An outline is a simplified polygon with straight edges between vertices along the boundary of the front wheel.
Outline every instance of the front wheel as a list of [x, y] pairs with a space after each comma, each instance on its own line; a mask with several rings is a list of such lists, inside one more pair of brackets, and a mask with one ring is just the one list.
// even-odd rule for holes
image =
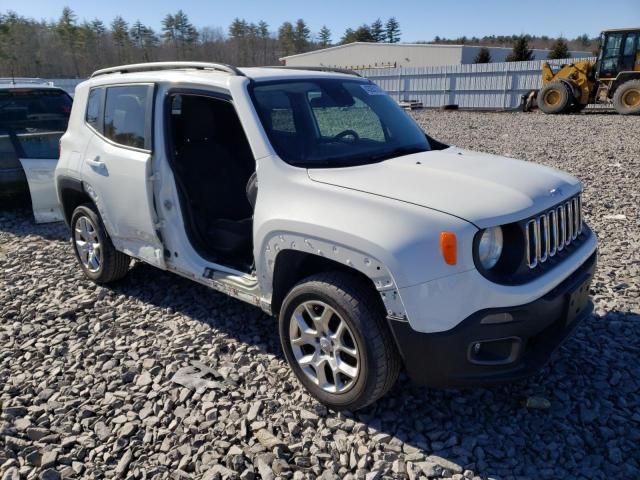
[[129, 271], [130, 257], [116, 250], [109, 237], [99, 215], [93, 205], [86, 204], [78, 207], [73, 212], [70, 224], [72, 232], [72, 242], [77, 259], [85, 275], [96, 283], [102, 284], [111, 282], [122, 278]]
[[615, 109], [619, 114], [626, 115], [636, 115], [640, 114], [640, 80], [629, 80], [618, 87], [615, 91], [613, 98], [613, 104]]
[[400, 358], [385, 319], [380, 301], [375, 292], [356, 276], [340, 272], [331, 272], [311, 276], [296, 285], [285, 298], [279, 316], [279, 326], [281, 341], [285, 357], [299, 380], [316, 399], [335, 410], [356, 410], [374, 402], [388, 391], [396, 381], [400, 367]]
[[564, 83], [560, 81], [553, 81], [542, 87], [537, 96], [537, 101], [539, 109], [545, 113], [550, 114], [556, 114], [566, 112], [571, 105], [572, 95], [569, 87]]

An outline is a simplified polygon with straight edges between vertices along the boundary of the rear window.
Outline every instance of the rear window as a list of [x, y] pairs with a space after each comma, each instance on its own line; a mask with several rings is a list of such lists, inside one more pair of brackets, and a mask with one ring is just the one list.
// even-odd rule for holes
[[0, 128], [9, 138], [19, 157], [27, 158], [54, 159], [58, 158], [58, 147], [59, 139], [67, 128], [72, 102], [71, 98], [65, 91], [55, 89], [19, 88], [0, 90]]

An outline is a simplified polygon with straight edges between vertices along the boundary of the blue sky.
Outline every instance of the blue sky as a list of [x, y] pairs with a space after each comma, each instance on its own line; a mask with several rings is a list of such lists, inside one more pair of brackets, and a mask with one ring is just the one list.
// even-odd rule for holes
[[324, 0], [320, 1], [290, 0], [184, 0], [180, 2], [168, 0], [116, 0], [98, 1], [76, 0], [27, 0], [20, 2], [1, 0], [0, 11], [13, 10], [22, 15], [47, 20], [56, 19], [65, 5], [70, 6], [81, 19], [99, 18], [108, 23], [119, 13], [130, 23], [138, 19], [157, 30], [164, 15], [182, 8], [197, 27], [209, 26], [226, 28], [235, 16], [254, 22], [266, 20], [274, 32], [283, 21], [304, 18], [314, 34], [325, 24], [332, 30], [334, 41], [338, 40], [346, 28], [370, 22], [380, 16], [383, 20], [393, 15], [400, 21], [403, 41], [430, 40], [437, 35], [444, 37], [473, 36], [529, 33], [539, 35], [574, 37], [584, 33], [594, 36], [602, 29], [621, 27], [640, 27], [640, 0], [609, 0], [605, 2], [594, 0], [539, 0], [526, 2], [519, 0], [368, 0]]

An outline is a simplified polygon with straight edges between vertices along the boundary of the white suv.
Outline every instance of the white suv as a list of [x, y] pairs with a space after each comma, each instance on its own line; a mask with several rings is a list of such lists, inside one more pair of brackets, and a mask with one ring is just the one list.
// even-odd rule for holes
[[132, 257], [178, 274], [252, 304], [278, 317], [282, 349], [298, 379], [316, 398], [335, 409], [358, 409], [376, 400], [394, 384], [402, 364], [412, 379], [431, 386], [463, 386], [511, 380], [536, 372], [580, 320], [590, 314], [589, 287], [596, 264], [596, 236], [582, 221], [581, 182], [563, 172], [531, 163], [458, 149], [430, 138], [396, 103], [373, 83], [350, 72], [278, 68], [238, 68], [212, 63], [155, 63], [103, 69], [77, 87], [68, 130], [63, 137], [55, 184], [62, 212], [71, 229], [73, 247], [85, 275], [99, 283], [115, 282], [126, 274]]

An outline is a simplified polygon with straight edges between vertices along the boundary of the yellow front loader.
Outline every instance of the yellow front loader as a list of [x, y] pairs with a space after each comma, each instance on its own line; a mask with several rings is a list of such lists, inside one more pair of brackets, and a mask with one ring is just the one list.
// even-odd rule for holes
[[640, 114], [640, 28], [634, 29], [605, 30], [601, 35], [601, 47], [597, 62], [580, 60], [568, 65], [563, 65], [555, 72], [547, 61], [542, 66], [542, 87], [537, 94], [537, 104], [541, 111], [550, 114], [578, 112], [591, 103], [611, 104], [619, 114]]

